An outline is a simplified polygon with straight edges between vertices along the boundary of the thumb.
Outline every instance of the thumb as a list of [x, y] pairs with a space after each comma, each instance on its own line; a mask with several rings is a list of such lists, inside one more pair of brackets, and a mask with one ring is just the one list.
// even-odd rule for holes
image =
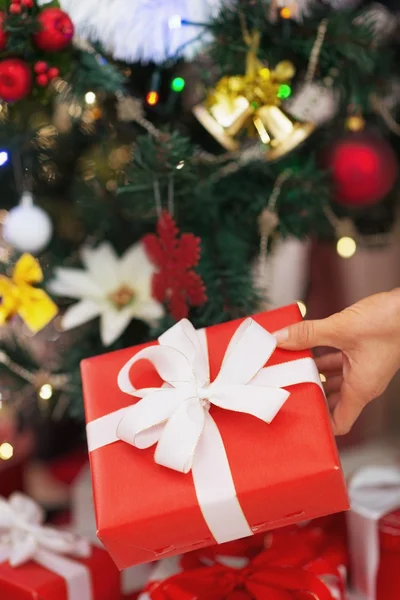
[[341, 324], [337, 314], [325, 319], [312, 321], [303, 321], [276, 332], [274, 334], [277, 340], [278, 347], [291, 350], [300, 350], [313, 348], [319, 346], [329, 346], [341, 349], [340, 334]]

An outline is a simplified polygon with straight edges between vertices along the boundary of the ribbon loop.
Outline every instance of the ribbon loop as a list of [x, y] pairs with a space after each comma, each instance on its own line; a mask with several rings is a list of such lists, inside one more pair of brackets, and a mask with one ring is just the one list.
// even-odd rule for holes
[[0, 555], [3, 560], [8, 560], [13, 567], [19, 566], [30, 560], [36, 560], [37, 552], [42, 550], [60, 554], [67, 554], [79, 557], [86, 557], [90, 555], [90, 547], [88, 542], [70, 533], [43, 526], [44, 515], [40, 507], [29, 498], [17, 492], [11, 496], [9, 502], [0, 497]]
[[[212, 384], [209, 379], [209, 363], [196, 331], [188, 320], [182, 320], [159, 338], [159, 345], [146, 348], [133, 357], [119, 372], [118, 383], [122, 391], [143, 399], [125, 412], [117, 429], [118, 438], [139, 448], [146, 448], [158, 443], [155, 455], [156, 463], [187, 474], [192, 468], [195, 453], [204, 428], [206, 414], [211, 404], [227, 410], [245, 413], [270, 423], [289, 396], [289, 392], [276, 387], [272, 388], [261, 385], [252, 386], [251, 382], [268, 360], [276, 347], [276, 338], [251, 319], [247, 319], [238, 328], [232, 338], [227, 350], [219, 373]], [[143, 358], [151, 361], [164, 382], [164, 386], [156, 389], [135, 389], [128, 376], [133, 365]]]

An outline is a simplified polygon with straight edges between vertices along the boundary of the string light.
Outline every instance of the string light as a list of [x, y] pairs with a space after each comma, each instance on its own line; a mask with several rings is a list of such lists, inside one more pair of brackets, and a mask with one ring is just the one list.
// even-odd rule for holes
[[185, 165], [185, 161], [183, 160], [181, 161], [180, 161], [176, 167], [177, 170], [181, 170], [184, 166]]
[[179, 93], [183, 91], [185, 87], [186, 83], [184, 79], [181, 77], [176, 77], [172, 80], [171, 85], [171, 89], [175, 92]]
[[172, 15], [169, 19], [168, 23], [169, 29], [173, 30], [174, 29], [178, 29], [182, 27], [182, 19], [180, 15], [178, 14]]
[[53, 387], [49, 384], [45, 384], [43, 385], [42, 385], [39, 391], [39, 395], [41, 399], [45, 400], [49, 400], [52, 397], [53, 393]]
[[96, 102], [96, 97], [95, 93], [90, 91], [85, 94], [85, 100], [86, 104], [92, 105], [93, 104]]
[[147, 95], [146, 98], [147, 105], [154, 106], [159, 102], [159, 96], [158, 92], [154, 91], [150, 91]]
[[291, 19], [292, 15], [292, 12], [290, 8], [289, 7], [285, 7], [281, 9], [280, 14], [281, 18], [284, 19]]
[[327, 380], [326, 376], [324, 374], [320, 373], [320, 379], [322, 383], [325, 383]]
[[305, 304], [301, 301], [298, 301], [297, 303], [302, 316], [303, 317], [305, 317], [307, 313], [307, 308]]
[[5, 442], [0, 445], [0, 459], [3, 460], [7, 460], [11, 459], [14, 453], [14, 451], [13, 447], [10, 443], [6, 442]]
[[355, 240], [353, 238], [346, 236], [339, 238], [337, 245], [337, 252], [340, 257], [345, 258], [350, 258], [356, 253], [357, 247]]
[[292, 91], [291, 87], [287, 84], [281, 84], [278, 89], [277, 96], [278, 98], [284, 100], [290, 97], [292, 93]]
[[0, 151], [0, 166], [3, 166], [8, 162], [9, 158], [8, 152], [4, 151]]

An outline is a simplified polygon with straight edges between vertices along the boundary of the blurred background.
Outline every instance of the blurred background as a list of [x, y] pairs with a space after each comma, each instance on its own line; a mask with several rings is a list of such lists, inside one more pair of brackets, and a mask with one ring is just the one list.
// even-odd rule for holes
[[[400, 149], [400, 7], [396, 0], [377, 2], [350, 0], [68, 0], [54, 1], [0, 0], [0, 495], [22, 488], [56, 514], [68, 507], [70, 485], [86, 461], [84, 416], [79, 367], [81, 359], [149, 341], [185, 315], [200, 328], [298, 301], [305, 318], [323, 318], [364, 297], [400, 285], [399, 165]], [[344, 453], [398, 437], [400, 426], [399, 378], [380, 401], [370, 405], [349, 435], [339, 441]]]

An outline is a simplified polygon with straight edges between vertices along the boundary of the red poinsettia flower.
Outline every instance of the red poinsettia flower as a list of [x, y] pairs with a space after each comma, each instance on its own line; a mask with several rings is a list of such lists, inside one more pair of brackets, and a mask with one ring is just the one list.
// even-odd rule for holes
[[174, 220], [168, 212], [164, 211], [157, 222], [157, 234], [148, 234], [143, 239], [144, 246], [149, 257], [158, 269], [153, 278], [153, 296], [159, 301], [168, 304], [170, 314], [177, 320], [187, 317], [190, 306], [202, 306], [207, 300], [205, 286], [201, 277], [193, 269], [198, 265], [200, 258], [200, 239], [191, 233], [181, 234], [178, 229]]

